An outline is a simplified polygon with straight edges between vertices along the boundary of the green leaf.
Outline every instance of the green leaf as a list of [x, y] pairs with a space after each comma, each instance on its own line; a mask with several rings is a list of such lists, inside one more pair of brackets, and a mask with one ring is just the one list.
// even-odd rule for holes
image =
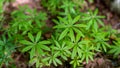
[[33, 43], [30, 43], [32, 42], [25, 40], [20, 41], [21, 44], [29, 45], [33, 45]]
[[53, 63], [52, 62], [52, 60], [50, 56], [49, 64]]
[[25, 52], [31, 49], [33, 46], [28, 46], [24, 48], [23, 47], [22, 52]]
[[65, 28], [67, 27], [63, 24], [60, 24], [53, 27], [54, 28]]
[[38, 44], [37, 47], [37, 51], [40, 55], [44, 55], [44, 53], [40, 46]]
[[59, 59], [55, 58], [55, 60], [58, 64], [62, 65], [62, 63]]
[[97, 8], [94, 12], [94, 16], [96, 16], [98, 14], [98, 10]]
[[72, 42], [75, 41], [75, 37], [74, 33], [72, 29], [71, 28], [69, 34]]
[[110, 44], [106, 43], [108, 42], [103, 42], [106, 47], [110, 48], [111, 47]]
[[105, 16], [96, 16], [96, 18], [100, 19], [101, 18], [105, 18]]
[[99, 22], [97, 23], [100, 23], [100, 25], [104, 26], [104, 23], [99, 19], [95, 19]]
[[107, 50], [105, 45], [103, 44], [101, 44], [103, 48], [103, 49], [106, 53]]
[[57, 64], [55, 60], [56, 58], [53, 60], [53, 63], [56, 67], [57, 65]]
[[86, 63], [88, 63], [89, 59], [87, 55], [86, 56]]
[[77, 47], [77, 51], [80, 58], [82, 57], [82, 52], [79, 47], [78, 49]]
[[57, 57], [61, 55], [59, 54], [61, 54], [59, 50], [55, 52], [54, 56]]
[[56, 24], [60, 24], [57, 20], [53, 19], [53, 22]]
[[63, 22], [64, 24], [68, 24], [67, 20], [63, 19], [65, 18], [59, 17], [57, 18], [61, 21], [59, 22]]
[[39, 68], [40, 65], [39, 60], [37, 60], [36, 65], [37, 68]]
[[73, 24], [77, 22], [78, 20], [79, 22], [80, 16], [79, 14], [78, 16], [76, 16], [72, 22]]
[[68, 22], [71, 23], [72, 22], [72, 18], [70, 14], [68, 14], [67, 18], [68, 16]]
[[59, 43], [55, 40], [56, 41], [54, 41], [57, 47], [61, 48]]
[[50, 61], [51, 57], [47, 57], [43, 59], [43, 62], [48, 62], [49, 59]]
[[115, 50], [117, 51], [113, 54], [116, 56], [118, 56], [120, 54], [120, 50]]
[[86, 30], [90, 29], [91, 25], [92, 27], [93, 21], [94, 20], [90, 20], [88, 23], [87, 28], [86, 26]]
[[73, 60], [76, 55], [77, 50], [76, 47], [74, 47], [71, 55], [71, 57]]
[[76, 41], [77, 43], [80, 39], [81, 35], [79, 34], [77, 34], [76, 37]]
[[49, 51], [50, 51], [50, 48], [46, 45], [40, 45], [42, 49]]
[[67, 57], [63, 55], [60, 56], [65, 60], [67, 60]]
[[34, 42], [34, 38], [32, 34], [30, 33], [28, 33], [28, 36], [31, 41]]
[[62, 48], [64, 48], [66, 44], [66, 42], [64, 40], [62, 43]]
[[37, 33], [36, 37], [35, 42], [38, 42], [40, 39], [41, 35], [41, 31]]
[[51, 42], [47, 40], [43, 40], [45, 41], [41, 41], [37, 44], [40, 45], [50, 44]]
[[116, 53], [114, 52], [118, 49], [114, 46], [110, 47], [113, 48], [108, 52], [111, 53]]
[[35, 56], [36, 52], [35, 51], [35, 47], [33, 47], [30, 52], [30, 59], [31, 59]]
[[93, 55], [90, 55], [89, 57], [93, 62], [94, 58], [93, 60]]
[[55, 47], [51, 47], [55, 50], [59, 50], [61, 48]]
[[98, 28], [98, 26], [97, 21], [96, 23], [94, 19], [94, 25], [93, 23], [94, 27], [93, 27], [96, 32], [97, 32]]
[[120, 45], [119, 38], [115, 43], [113, 40], [114, 44], [113, 46], [112, 44], [110, 51], [108, 52], [114, 54], [114, 58], [117, 58], [120, 53]]
[[82, 24], [75, 24], [74, 26], [79, 28], [82, 27], [86, 27], [86, 25]]
[[33, 59], [30, 59], [29, 63], [31, 64], [29, 65], [34, 65], [35, 62], [36, 64], [37, 58], [32, 58]]
[[61, 34], [59, 38], [59, 40], [63, 39], [67, 34], [69, 29], [67, 27]]
[[79, 29], [75, 28], [73, 28], [74, 31], [81, 36], [84, 37], [84, 35]]
[[83, 54], [81, 58], [81, 61], [84, 61], [85, 58], [85, 54]]

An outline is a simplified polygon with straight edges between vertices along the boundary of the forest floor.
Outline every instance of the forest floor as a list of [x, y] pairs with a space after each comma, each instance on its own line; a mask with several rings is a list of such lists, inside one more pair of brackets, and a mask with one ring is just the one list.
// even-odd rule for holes
[[[101, 3], [94, 3], [90, 4], [92, 3], [86, 3], [89, 5], [86, 7], [94, 10], [96, 8], [100, 9], [99, 10], [99, 14], [102, 15], [106, 16], [107, 17], [103, 19], [103, 21], [105, 24], [106, 25], [110, 25], [113, 27], [111, 28], [118, 29], [120, 28], [120, 16], [113, 12], [108, 9], [111, 7], [107, 7], [105, 4]], [[108, 56], [104, 54], [98, 53], [96, 56], [94, 61], [90, 61], [88, 64], [84, 63], [82, 64], [86, 65], [82, 68], [120, 68], [119, 65], [120, 67], [120, 57], [116, 59], [110, 59], [113, 57], [109, 56]], [[27, 65], [28, 59], [28, 54], [23, 54], [19, 52], [14, 52], [12, 56], [15, 61], [15, 66], [16, 64], [17, 68], [29, 68]], [[23, 4], [28, 4], [29, 6], [33, 8], [38, 8], [36, 9], [40, 10], [44, 8], [41, 6], [37, 6], [40, 5], [36, 3], [38, 2], [29, 2], [29, 0], [23, 0], [23, 2], [17, 2], [22, 0], [16, 0], [16, 2], [11, 5], [15, 8], [19, 7], [17, 6], [21, 4], [25, 3]], [[49, 67], [42, 67], [45, 68], [69, 68], [69, 64], [65, 64], [68, 63], [70, 62], [65, 62], [65, 63], [64, 65], [56, 67], [53, 66]], [[50, 19], [52, 18], [49, 18], [48, 22], [47, 20], [47, 25], [50, 27], [52, 27], [53, 23], [51, 26], [51, 21]], [[9, 7], [7, 7], [7, 11], [9, 12], [10, 11], [14, 9], [10, 7]], [[50, 35], [48, 34], [44, 35], [48, 37]], [[35, 66], [31, 67], [30, 68], [35, 68], [33, 67]], [[5, 68], [5, 66], [2, 67]]]

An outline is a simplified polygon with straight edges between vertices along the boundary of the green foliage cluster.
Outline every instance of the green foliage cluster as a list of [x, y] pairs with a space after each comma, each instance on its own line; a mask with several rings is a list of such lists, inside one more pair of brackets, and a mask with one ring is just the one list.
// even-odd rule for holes
[[0, 68], [2, 64], [5, 63], [7, 65], [9, 65], [9, 61], [12, 61], [11, 55], [15, 50], [15, 45], [14, 47], [15, 44], [13, 42], [13, 38], [6, 38], [5, 35], [2, 35], [1, 39], [0, 37]]
[[[18, 50], [23, 53], [29, 53], [29, 63], [30, 65], [34, 65], [38, 68], [40, 67], [53, 65], [55, 66], [62, 65], [64, 62], [69, 60], [71, 65], [75, 68], [78, 66], [81, 66], [83, 62], [89, 63], [89, 60], [94, 60], [94, 56], [95, 56], [97, 52], [108, 53], [114, 53], [115, 58], [116, 57], [120, 54], [120, 49], [119, 51], [120, 45], [119, 38], [115, 37], [114, 39], [115, 33], [113, 29], [107, 28], [101, 20], [101, 19], [106, 17], [98, 15], [98, 9], [97, 9], [93, 11], [89, 10], [86, 12], [81, 12], [80, 10], [82, 6], [81, 6], [84, 1], [85, 0], [42, 0], [41, 2], [43, 6], [48, 9], [47, 10], [48, 12], [38, 11], [35, 9], [31, 9], [27, 7], [21, 7], [17, 10], [14, 10], [11, 14], [11, 19], [7, 25], [7, 28], [2, 28], [3, 30], [0, 39], [0, 63], [1, 67], [4, 64], [9, 64], [9, 62], [11, 58], [11, 54], [17, 50]], [[57, 16], [57, 18], [52, 20], [53, 21], [55, 25], [47, 31], [49, 32], [52, 28], [51, 37], [46, 39], [44, 36], [45, 32], [48, 32], [44, 30], [47, 28], [46, 21], [48, 17], [49, 12], [50, 12], [51, 15]], [[1, 9], [0, 12], [1, 17], [4, 18], [3, 15], [3, 9]], [[3, 5], [4, 0], [1, 0], [0, 5], [4, 6]], [[113, 40], [111, 45], [109, 42], [112, 37]], [[0, 17], [0, 21], [4, 24], [4, 23]]]
[[[67, 0], [63, 1], [59, 0], [44, 0], [43, 2], [42, 0], [42, 5], [46, 8], [48, 8], [46, 9], [50, 11], [48, 12], [52, 15], [67, 15], [69, 13], [73, 14], [77, 14], [77, 10], [78, 12], [81, 6], [79, 5], [83, 5], [81, 4], [85, 1], [83, 0], [72, 0], [74, 1], [70, 0]], [[47, 2], [47, 3], [46, 4], [46, 2]]]
[[114, 54], [114, 58], [117, 58], [120, 53], [120, 49], [119, 51], [120, 45], [120, 40], [119, 42], [120, 39], [119, 38], [117, 39], [113, 42], [114, 44], [115, 45], [111, 46], [111, 51], [110, 49], [109, 53], [113, 53]]
[[[35, 9], [31, 10], [30, 8], [26, 7], [20, 7], [20, 9], [18, 10], [13, 11], [11, 14], [11, 15], [13, 19], [10, 23], [10, 27], [11, 26], [9, 30], [13, 32], [11, 33], [15, 32], [13, 33], [19, 33], [21, 30], [22, 34], [26, 34], [27, 32], [32, 31], [32, 28], [34, 32], [38, 32], [39, 30], [40, 29], [45, 26], [45, 20], [47, 20], [47, 19], [46, 15], [47, 17], [46, 13], [42, 12], [43, 11], [37, 12], [37, 10]], [[37, 28], [34, 28], [35, 27]]]
[[3, 0], [1, 0], [0, 3], [0, 23], [1, 21], [0, 26], [0, 30], [3, 24], [2, 21], [3, 23], [3, 14], [4, 10], [3, 9], [3, 5], [5, 1]]

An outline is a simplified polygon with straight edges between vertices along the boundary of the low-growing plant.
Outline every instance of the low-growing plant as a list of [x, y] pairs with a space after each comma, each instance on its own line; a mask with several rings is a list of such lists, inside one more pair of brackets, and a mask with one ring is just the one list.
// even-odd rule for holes
[[6, 1], [2, 0], [0, 2], [0, 21], [2, 19], [4, 10], [3, 8], [4, 4], [4, 2]]
[[50, 64], [48, 65], [55, 64], [53, 65], [58, 66], [58, 64], [62, 64], [63, 61], [67, 61], [68, 60], [68, 56], [69, 58], [71, 54], [70, 50], [72, 47], [68, 45], [69, 42], [65, 40], [63, 41], [58, 41], [58, 39], [57, 38], [52, 36], [51, 43], [52, 41], [52, 44], [50, 48], [51, 48], [51, 51], [49, 55], [48, 53], [48, 56], [43, 60], [46, 61]]
[[67, 0], [66, 0], [62, 3], [64, 4], [59, 7], [64, 10], [63, 14], [62, 12], [59, 14], [63, 15], [67, 15], [68, 13], [72, 14], [76, 14], [75, 7], [75, 6], [74, 2]]
[[83, 12], [83, 16], [84, 15], [82, 19], [83, 20], [87, 22], [87, 29], [86, 27], [87, 30], [92, 29], [92, 31], [97, 31], [99, 27], [99, 24], [103, 26], [104, 26], [103, 21], [102, 23], [101, 18], [105, 18], [106, 17], [97, 15], [98, 13], [98, 9], [94, 10], [96, 11], [91, 11], [91, 10], [87, 13], [84, 14]]
[[37, 33], [36, 37], [35, 37], [30, 33], [28, 33], [29, 42], [28, 40], [21, 40], [20, 43], [26, 45], [23, 49], [22, 52], [29, 52], [30, 54], [30, 61], [33, 61], [31, 60], [36, 59], [36, 61], [32, 62], [33, 63], [31, 64], [36, 63], [36, 67], [39, 67], [41, 62], [40, 62], [45, 53], [44, 51], [50, 51], [50, 48], [46, 45], [50, 44], [50, 41], [46, 40], [41, 40], [42, 35], [41, 32], [41, 31]]
[[[41, 4], [45, 7], [44, 9], [48, 8], [47, 9], [47, 11], [42, 12], [42, 9], [41, 11], [37, 11], [37, 9], [31, 9], [27, 7], [21, 7], [11, 13], [11, 19], [9, 24], [8, 25], [9, 27], [3, 32], [2, 33], [0, 39], [0, 63], [1, 65], [5, 63], [5, 65], [10, 57], [11, 59], [11, 54], [12, 54], [15, 47], [14, 45], [19, 46], [21, 47], [17, 47], [18, 50], [23, 53], [29, 53], [29, 64], [31, 65], [35, 65], [36, 68], [41, 68], [44, 66], [56, 66], [61, 65], [68, 60], [73, 68], [77, 68], [78, 66], [82, 66], [83, 62], [89, 63], [90, 60], [93, 61], [95, 56], [97, 52], [107, 53], [109, 50], [109, 53], [114, 53], [115, 56], [118, 56], [120, 54], [119, 45], [119, 38], [118, 40], [116, 36], [114, 39], [115, 32], [114, 34], [114, 30], [105, 27], [103, 21], [102, 23], [101, 19], [106, 17], [98, 15], [98, 8], [94, 11], [89, 10], [86, 12], [81, 12], [78, 10], [82, 7], [82, 3], [86, 1], [82, 0], [55, 0], [42, 0]], [[44, 30], [47, 29], [46, 21], [47, 19], [47, 13], [51, 15], [53, 14], [55, 17], [55, 15], [59, 18], [56, 18], [52, 21], [56, 24], [52, 25], [53, 29], [49, 29], [48, 34], [51, 36], [46, 38], [45, 31], [47, 34], [47, 31]], [[0, 5], [3, 5], [4, 1], [2, 0], [1, 0]], [[110, 44], [111, 39], [115, 41], [111, 43]], [[1, 14], [3, 13], [0, 13], [1, 17], [2, 16]], [[0, 11], [3, 12], [1, 9]], [[2, 21], [1, 18], [0, 21]]]
[[70, 51], [71, 47], [70, 45], [69, 47], [65, 41], [63, 41], [60, 46], [60, 43], [58, 41], [54, 40], [55, 44], [55, 46], [51, 49], [53, 49], [56, 56], [60, 56], [62, 59], [67, 60], [67, 57], [69, 57], [71, 53]]
[[111, 54], [115, 54], [113, 55], [115, 59], [116, 58], [117, 58], [120, 53], [120, 43], [119, 39], [120, 41], [119, 37], [117, 40], [113, 41], [113, 45], [111, 45], [111, 48], [109, 52]]
[[13, 43], [13, 39], [11, 38], [6, 38], [5, 35], [2, 35], [1, 39], [0, 37], [0, 67], [4, 64], [8, 66], [10, 61], [12, 61], [12, 56], [11, 55], [15, 50], [15, 44]]
[[[81, 1], [77, 1], [77, 3], [74, 2], [74, 0], [64, 0], [66, 1], [59, 0], [55, 1], [57, 0], [45, 0], [41, 2], [42, 5], [50, 11], [48, 12], [52, 15], [64, 15], [62, 16], [69, 14], [67, 13], [73, 14], [77, 14], [77, 13], [79, 10], [80, 4], [78, 3], [83, 3], [83, 0]], [[46, 2], [47, 2], [47, 3], [46, 4]]]
[[[48, 9], [46, 10], [49, 10], [51, 14], [54, 14], [52, 15], [57, 14], [59, 13], [59, 9], [58, 11], [60, 4], [61, 6], [61, 2], [63, 1], [59, 0], [44, 0], [40, 3], [46, 8]], [[47, 2], [47, 3], [46, 4], [46, 2]]]
[[55, 54], [53, 49], [51, 49], [51, 53], [47, 55], [47, 57], [43, 59], [44, 62], [48, 62], [46, 63], [50, 66], [51, 64], [55, 64], [53, 65], [57, 66], [59, 65], [57, 64], [62, 65], [62, 61], [59, 59], [57, 54]]
[[106, 52], [107, 52], [107, 49], [111, 46], [108, 44], [109, 38], [107, 38], [108, 33], [103, 31], [99, 31], [92, 34], [92, 35], [94, 39], [93, 41], [94, 43], [94, 47], [95, 45], [96, 49]]
[[[3, 9], [5, 1], [6, 0], [1, 0], [0, 3], [0, 30], [3, 26], [4, 22], [4, 7]], [[7, 0], [6, 1], [7, 3]]]
[[[12, 16], [13, 20], [12, 19], [10, 26], [11, 24], [11, 32], [13, 30], [14, 33], [16, 33], [20, 30], [24, 30], [24, 31], [29, 29], [30, 28], [32, 23], [30, 19], [29, 21], [30, 17], [30, 16], [26, 14], [25, 13], [23, 8], [19, 10], [14, 10], [16, 11], [12, 12]], [[28, 13], [29, 13], [29, 12], [28, 11]], [[28, 21], [27, 22], [27, 20], [28, 20]]]
[[[84, 61], [86, 61], [88, 63], [89, 60], [93, 60], [95, 53], [95, 51], [97, 51], [94, 46], [92, 42], [90, 42], [92, 41], [87, 39], [86, 41], [86, 39], [82, 40], [80, 40], [80, 36], [78, 34], [75, 39], [76, 39], [75, 42], [71, 43], [72, 51], [71, 49], [72, 54], [71, 52], [71, 57], [72, 61], [69, 63], [73, 64], [73, 67], [76, 68], [76, 66], [80, 66], [80, 64]], [[77, 61], [77, 59], [78, 59], [78, 60]], [[76, 64], [76, 62], [77, 62], [77, 63]], [[79, 62], [79, 63], [78, 64], [78, 62]]]
[[[13, 21], [12, 19], [10, 26], [11, 24], [11, 30], [9, 31], [14, 31], [12, 32], [16, 33], [20, 31], [24, 32], [23, 33], [23, 34], [27, 33], [27, 32], [32, 30], [34, 28], [35, 31], [36, 30], [35, 32], [38, 32], [38, 29], [41, 29], [44, 25], [45, 27], [45, 20], [47, 19], [46, 15], [47, 17], [46, 13], [41, 12], [43, 11], [37, 12], [37, 10], [36, 9], [32, 9], [25, 7], [20, 7], [19, 10], [16, 10], [11, 13], [11, 15], [13, 19]], [[37, 27], [35, 28], [33, 27]]]
[[[75, 17], [72, 17], [72, 16], [68, 14], [66, 17], [62, 18], [63, 17], [58, 17], [58, 20], [60, 21], [53, 20], [57, 25], [54, 26], [54, 28], [58, 30], [55, 31], [62, 34], [58, 34], [58, 40], [62, 40], [61, 41], [65, 39], [69, 41], [70, 44], [68, 45], [72, 45], [69, 47], [72, 47], [70, 51], [71, 51], [71, 60], [72, 58], [71, 65], [72, 63], [74, 68], [78, 65], [82, 63], [84, 61], [86, 61], [88, 63], [89, 60], [93, 60], [94, 56], [96, 52], [107, 52], [107, 49], [111, 46], [108, 43], [109, 39], [108, 34], [109, 33], [104, 31], [107, 29], [100, 28], [98, 24], [96, 23], [100, 23], [103, 27], [104, 26], [103, 22], [99, 19], [105, 17], [103, 16], [97, 16], [98, 10], [95, 10], [93, 14], [91, 10], [90, 13], [92, 14], [85, 14], [84, 16], [84, 13], [82, 14], [83, 16], [79, 15]], [[84, 22], [88, 22], [89, 23], [84, 23]], [[78, 62], [77, 60], [78, 58]]]
[[[75, 36], [74, 38], [76, 32], [78, 34], [83, 37], [84, 37], [84, 35], [81, 31], [80, 28], [82, 28], [83, 26], [83, 28], [87, 26], [85, 25], [80, 23], [76, 24], [79, 20], [80, 18], [79, 14], [78, 16], [76, 16], [73, 20], [70, 14], [69, 16], [68, 14], [67, 18], [58, 17], [60, 21], [58, 22], [54, 20], [57, 25], [53, 27], [55, 28], [63, 30], [62, 31], [61, 36], [60, 34], [59, 40], [63, 39], [65, 36], [68, 36], [71, 38], [71, 41], [75, 41]], [[68, 35], [68, 34], [69, 34], [70, 35]]]

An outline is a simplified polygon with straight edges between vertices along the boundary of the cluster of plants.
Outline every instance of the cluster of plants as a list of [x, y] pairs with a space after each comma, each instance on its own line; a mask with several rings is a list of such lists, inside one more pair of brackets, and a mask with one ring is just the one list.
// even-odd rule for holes
[[[89, 63], [89, 60], [94, 60], [94, 56], [99, 52], [103, 53], [112, 54], [114, 53], [114, 57], [117, 57], [120, 53], [120, 44], [119, 37], [117, 37], [117, 33], [115, 29], [114, 31], [110, 26], [105, 26], [101, 19], [106, 17], [98, 15], [98, 8], [93, 11], [89, 9], [85, 12], [81, 12], [80, 9], [83, 8], [84, 0], [41, 0], [41, 2], [42, 6], [47, 10], [45, 11], [37, 11], [37, 9], [32, 9], [25, 6], [11, 12], [10, 14], [11, 20], [7, 21], [8, 22], [6, 25], [5, 17], [3, 12], [6, 12], [2, 8], [0, 11], [0, 66], [4, 65], [2, 64], [8, 65], [11, 61], [13, 52], [19, 51], [22, 53], [28, 53], [29, 55], [29, 65], [35, 65], [36, 67], [37, 68], [45, 66], [49, 66], [53, 65], [56, 66], [61, 65], [68, 60], [70, 65], [74, 68], [81, 66], [83, 62]], [[54, 24], [51, 28], [46, 25], [48, 19], [48, 15], [53, 16], [57, 17], [51, 20]], [[0, 0], [0, 7], [4, 5], [5, 1], [4, 0]], [[51, 32], [50, 37], [46, 38], [45, 34], [49, 32], [50, 34]], [[110, 42], [111, 40], [112, 38], [112, 42]]]

